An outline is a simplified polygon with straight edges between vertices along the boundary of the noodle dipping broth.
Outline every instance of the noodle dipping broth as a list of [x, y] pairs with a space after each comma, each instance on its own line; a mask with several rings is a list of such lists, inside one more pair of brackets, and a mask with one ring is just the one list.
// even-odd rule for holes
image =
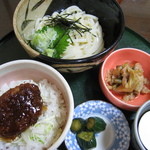
[[139, 135], [140, 138], [142, 142], [145, 147], [145, 148], [149, 150], [150, 148], [150, 141], [149, 143], [150, 135], [150, 111], [147, 111], [147, 112], [143, 114], [139, 121], [138, 129]]
[[79, 7], [75, 6], [71, 6], [66, 9], [62, 10], [59, 14], [59, 12], [54, 12], [51, 16], [47, 15], [43, 17], [36, 20], [35, 27], [33, 30], [31, 35], [28, 35], [24, 34], [25, 38], [29, 43], [31, 47], [39, 52], [44, 55], [55, 58], [68, 59], [78, 59], [88, 57], [96, 54], [104, 50], [104, 45], [103, 34], [102, 29], [96, 16], [90, 14], [86, 14], [86, 12], [81, 10]]
[[133, 144], [133, 148], [137, 150], [149, 150], [150, 148], [149, 137], [150, 139], [150, 127], [149, 129], [150, 123], [150, 100], [149, 100], [143, 104], [138, 110], [135, 115], [134, 121], [132, 125], [131, 143]]

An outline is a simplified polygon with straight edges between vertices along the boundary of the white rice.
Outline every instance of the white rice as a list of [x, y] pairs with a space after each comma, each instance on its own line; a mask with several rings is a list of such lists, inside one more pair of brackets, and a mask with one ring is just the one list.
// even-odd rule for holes
[[1, 95], [5, 92], [11, 88], [13, 88], [22, 83], [32, 83], [37, 84], [41, 92], [41, 96], [43, 100], [43, 105], [47, 105], [47, 107], [46, 111], [42, 113], [37, 122], [35, 125], [31, 126], [25, 131], [21, 134], [21, 136], [17, 138], [13, 141], [8, 143], [0, 140], [0, 150], [41, 150], [48, 147], [54, 143], [58, 138], [62, 132], [62, 128], [64, 125], [66, 121], [66, 117], [67, 115], [65, 102], [62, 95], [61, 91], [53, 84], [44, 79], [36, 83], [32, 80], [13, 81], [8, 84], [4, 84], [2, 88], [1, 86], [0, 92], [0, 96]]

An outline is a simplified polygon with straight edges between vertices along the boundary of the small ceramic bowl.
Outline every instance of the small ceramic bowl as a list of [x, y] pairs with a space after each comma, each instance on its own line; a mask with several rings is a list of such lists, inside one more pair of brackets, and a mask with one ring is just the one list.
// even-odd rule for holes
[[108, 99], [110, 101], [117, 106], [123, 109], [133, 111], [137, 110], [143, 103], [150, 99], [150, 93], [146, 94], [141, 94], [136, 97], [133, 99], [128, 101], [124, 101], [121, 99], [121, 95], [118, 94], [108, 89], [106, 82], [106, 76], [108, 75], [108, 71], [114, 68], [118, 65], [121, 65], [127, 62], [131, 63], [135, 63], [137, 62], [141, 64], [144, 71], [144, 77], [150, 80], [150, 66], [149, 68], [150, 60], [150, 54], [147, 53], [141, 50], [136, 49], [132, 48], [124, 48], [115, 51], [108, 56], [102, 65], [99, 75], [99, 79], [101, 88], [105, 95]]
[[[104, 61], [105, 57], [113, 51], [117, 45], [121, 38], [124, 30], [124, 18], [123, 13], [119, 5], [116, 1], [117, 0], [106, 1], [94, 0], [74, 0], [76, 1], [68, 0], [48, 0], [44, 1], [42, 0], [38, 2], [35, 0], [30, 1], [28, 0], [21, 0], [16, 9], [13, 18], [13, 27], [17, 38], [22, 46], [29, 55], [33, 58], [43, 62], [52, 66], [62, 72], [69, 72], [73, 73], [80, 72], [90, 69]], [[30, 47], [25, 41], [26, 40], [22, 37], [23, 33], [31, 33], [34, 27], [36, 19], [44, 16], [45, 15], [50, 15], [55, 11], [59, 11], [73, 5], [76, 5], [84, 11], [89, 14], [95, 15], [99, 18], [99, 22], [102, 27], [102, 28], [104, 35], [105, 50], [99, 53], [89, 57], [80, 59], [58, 59], [49, 57], [41, 54], [35, 50]]]
[[[149, 149], [150, 146], [149, 141], [148, 142], [149, 138], [150, 134], [149, 129], [149, 123], [150, 125], [149, 117], [146, 121], [144, 118], [145, 115], [150, 112], [150, 100], [146, 102], [138, 109], [138, 110], [135, 117], [134, 123], [133, 123], [131, 135], [132, 139], [133, 147], [137, 150], [145, 150]], [[145, 124], [144, 128], [143, 128], [143, 124]], [[141, 128], [142, 126], [142, 129], [139, 128]], [[148, 139], [148, 140], [144, 140], [147, 139]], [[144, 135], [142, 134], [144, 133]], [[148, 135], [149, 133], [149, 137]], [[143, 133], [142, 132], [143, 130]]]
[[[59, 135], [57, 139], [53, 144], [48, 147], [48, 149], [53, 150], [58, 148], [63, 141], [70, 128], [73, 116], [74, 104], [73, 96], [70, 88], [67, 82], [61, 74], [56, 70], [50, 66], [37, 61], [31, 60], [15, 60], [17, 61], [13, 61], [0, 65], [0, 88], [1, 90], [3, 86], [7, 84], [8, 86], [13, 80], [16, 84], [17, 81], [24, 80], [32, 80], [37, 83], [41, 80], [45, 79], [53, 85], [54, 85], [56, 90], [57, 88], [61, 93], [64, 100], [64, 102], [66, 106], [66, 119], [65, 124], [64, 122], [61, 129], [62, 131], [60, 135]], [[53, 89], [53, 93], [51, 97], [52, 98], [54, 97], [53, 94], [56, 94]], [[56, 105], [53, 105], [53, 107], [55, 106], [56, 108]], [[46, 92], [45, 89], [44, 92]]]

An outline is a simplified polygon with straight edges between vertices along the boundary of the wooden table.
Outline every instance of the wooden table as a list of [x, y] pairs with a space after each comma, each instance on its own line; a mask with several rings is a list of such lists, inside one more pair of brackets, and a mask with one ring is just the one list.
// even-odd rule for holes
[[147, 40], [150, 42], [150, 0], [123, 0], [120, 4], [121, 7], [124, 13], [125, 18], [125, 22], [126, 26], [138, 33], [142, 36]]
[[[121, 7], [124, 13], [125, 19], [125, 25], [141, 35], [142, 36], [149, 41], [150, 41], [150, 0], [119, 0], [117, 1], [122, 1], [120, 4]], [[1, 38], [12, 30], [13, 30], [12, 23], [12, 18], [15, 8], [17, 4], [20, 0], [1, 0], [0, 3], [0, 38]]]

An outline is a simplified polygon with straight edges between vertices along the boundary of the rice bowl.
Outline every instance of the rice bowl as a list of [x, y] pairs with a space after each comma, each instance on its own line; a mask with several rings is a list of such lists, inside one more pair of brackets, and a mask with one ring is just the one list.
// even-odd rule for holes
[[[23, 78], [21, 79], [23, 80], [16, 80], [12, 72], [12, 75], [6, 68], [6, 74], [4, 79], [7, 83], [1, 82], [0, 85], [0, 96], [11, 88], [11, 89], [19, 85], [27, 83], [31, 83], [36, 85], [40, 88], [41, 96], [43, 101], [43, 105], [46, 106], [39, 117], [37, 122], [26, 130], [19, 136], [13, 140], [8, 142], [5, 141], [0, 138], [0, 149], [17, 150], [21, 149], [22, 150], [29, 149], [27, 150], [32, 150], [37, 149], [35, 150], [48, 149], [56, 149], [61, 143], [71, 124], [73, 106], [72, 108], [72, 102], [69, 102], [70, 100], [72, 101], [72, 99], [68, 100], [65, 98], [67, 98], [63, 90], [62, 92], [62, 87], [57, 84], [63, 84], [61, 83], [50, 82], [54, 79], [50, 80], [49, 79], [51, 78], [44, 78], [47, 76], [40, 76], [40, 79], [37, 74], [32, 70], [32, 77], [34, 72], [34, 76], [38, 76], [32, 79], [28, 77], [31, 76], [31, 73], [30, 68], [28, 74], [29, 74], [27, 78]], [[27, 63], [28, 61], [37, 64], [39, 63], [35, 61], [24, 60], [20, 60], [20, 63]], [[9, 73], [12, 78], [12, 80], [7, 82], [8, 77]], [[58, 78], [56, 74], [55, 73], [56, 77], [51, 77], [57, 79]], [[15, 62], [10, 62], [16, 64], [17, 62], [18, 61], [13, 61]], [[16, 74], [17, 78], [19, 79], [20, 77]], [[32, 63], [29, 68], [33, 67]], [[0, 77], [4, 77], [2, 72], [1, 76]], [[53, 72], [52, 74], [48, 76], [53, 76]], [[24, 67], [27, 68], [26, 64]], [[55, 70], [51, 69], [56, 73]], [[40, 62], [39, 65], [42, 65]], [[2, 67], [6, 65], [2, 65]], [[65, 86], [66, 82], [65, 84], [62, 86]], [[63, 88], [67, 88], [69, 87], [65, 87]], [[59, 81], [57, 82], [60, 82], [60, 78]], [[10, 67], [9, 70], [11, 70]], [[8, 64], [10, 63], [5, 63]], [[3, 73], [3, 68], [2, 71]], [[71, 107], [71, 112], [70, 110]]]

